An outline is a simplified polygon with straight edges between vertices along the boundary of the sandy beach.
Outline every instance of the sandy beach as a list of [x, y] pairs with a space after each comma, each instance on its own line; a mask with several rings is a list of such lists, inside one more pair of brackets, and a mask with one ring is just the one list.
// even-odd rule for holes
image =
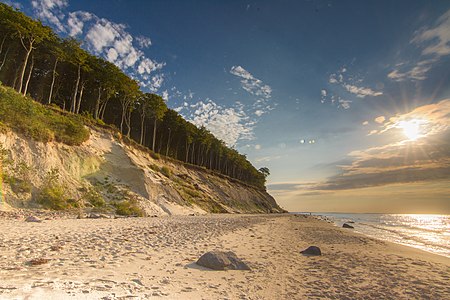
[[[450, 259], [407, 247], [373, 239], [310, 217], [287, 215], [208, 215], [204, 216], [183, 216], [144, 218], [106, 219], [72, 219], [58, 218], [37, 223], [28, 223], [22, 219], [0, 218], [0, 299], [450, 299]], [[251, 271], [214, 271], [195, 265], [196, 260], [204, 253], [213, 250], [233, 251], [250, 266]], [[309, 257], [299, 253], [310, 245], [320, 246], [323, 256]], [[41, 265], [29, 265], [32, 259], [45, 259]]]

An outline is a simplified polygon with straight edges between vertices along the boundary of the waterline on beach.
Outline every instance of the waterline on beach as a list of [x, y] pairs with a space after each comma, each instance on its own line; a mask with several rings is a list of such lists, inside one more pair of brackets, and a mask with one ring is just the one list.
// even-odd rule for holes
[[345, 223], [354, 222], [352, 225], [355, 231], [366, 235], [375, 238], [421, 249], [432, 253], [441, 255], [450, 258], [450, 215], [412, 214], [359, 214], [337, 213], [312, 213], [316, 215], [324, 216], [335, 224], [340, 227]]

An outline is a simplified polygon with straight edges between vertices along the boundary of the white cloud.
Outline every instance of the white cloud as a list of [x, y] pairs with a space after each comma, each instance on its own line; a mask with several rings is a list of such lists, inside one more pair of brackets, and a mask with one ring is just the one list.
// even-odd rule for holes
[[[115, 39], [120, 37], [120, 33], [114, 28], [112, 23], [104, 19], [99, 22], [90, 28], [85, 37], [86, 40], [96, 53], [102, 53], [103, 48], [112, 46]], [[119, 52], [115, 49], [118, 54]]]
[[158, 70], [164, 67], [165, 63], [158, 63], [148, 58], [144, 58], [140, 63], [138, 67], [138, 73], [141, 74], [147, 73], [148, 74], [156, 70]]
[[169, 99], [169, 94], [167, 90], [164, 90], [162, 93], [162, 98], [167, 102]]
[[396, 69], [392, 71], [388, 74], [388, 78], [389, 78], [395, 81], [403, 81], [407, 79], [420, 80], [424, 80], [428, 77], [426, 77], [426, 73], [432, 68], [432, 64], [437, 60], [435, 59], [427, 59], [425, 60], [419, 61], [415, 66], [406, 71], [401, 71], [400, 69]]
[[262, 110], [256, 110], [254, 113], [255, 115], [259, 117], [263, 115], [264, 113], [264, 111]]
[[152, 92], [155, 93], [159, 90], [162, 85], [164, 81], [164, 76], [161, 74], [157, 74], [155, 75], [148, 79], [148, 77], [146, 82], [142, 82], [141, 80], [140, 84], [141, 86], [146, 87]]
[[424, 80], [427, 78], [426, 74], [430, 71], [434, 64], [439, 61], [441, 57], [446, 56], [450, 54], [450, 10], [440, 16], [432, 28], [418, 30], [410, 42], [418, 47], [423, 48], [421, 52], [423, 59], [420, 60], [412, 65], [397, 64], [395, 67], [387, 76], [394, 81], [417, 80]]
[[424, 55], [445, 56], [450, 54], [450, 10], [449, 10], [437, 19], [435, 27], [421, 32], [414, 37], [411, 42], [418, 44], [429, 42], [426, 47], [422, 50], [422, 54]]
[[61, 32], [65, 32], [65, 28], [62, 22], [65, 16], [62, 10], [68, 6], [68, 0], [32, 0], [31, 3], [34, 12], [37, 17], [42, 20], [46, 20], [54, 26], [57, 30]]
[[343, 84], [343, 87], [349, 92], [356, 95], [356, 97], [360, 98], [364, 98], [367, 96], [371, 96], [375, 97], [378, 96], [383, 95], [383, 93], [374, 91], [372, 89], [363, 87], [358, 87], [354, 85], [348, 84]]
[[79, 35], [83, 33], [83, 29], [85, 22], [90, 20], [94, 17], [91, 13], [82, 11], [77, 11], [75, 12], [70, 12], [69, 15], [67, 22], [68, 30], [69, 35], [73, 37]]
[[265, 162], [269, 162], [273, 160], [276, 160], [281, 158], [281, 156], [267, 156], [263, 157], [259, 157], [254, 160], [258, 163]]
[[339, 103], [338, 107], [341, 107], [345, 109], [349, 109], [350, 107], [350, 103], [352, 103], [352, 101], [350, 100], [346, 100], [339, 97], [338, 102]]
[[151, 46], [152, 44], [151, 39], [147, 37], [143, 36], [137, 36], [136, 39], [138, 43], [141, 48], [147, 48]]
[[379, 116], [378, 118], [377, 116], [374, 120], [375, 122], [379, 124], [383, 124], [385, 122], [386, 118], [383, 116]]
[[256, 78], [249, 72], [240, 66], [233, 66], [230, 71], [230, 73], [236, 76], [241, 78], [241, 84], [242, 88], [248, 92], [253, 95], [262, 97], [268, 100], [271, 96], [272, 90], [270, 86], [265, 84], [260, 80]]
[[254, 146], [255, 150], [260, 150], [262, 148], [260, 144], [257, 144]]
[[114, 48], [110, 48], [107, 52], [106, 56], [107, 60], [113, 63], [115, 62], [118, 57], [118, 53], [117, 52]]
[[236, 145], [239, 140], [249, 140], [253, 139], [253, 130], [255, 123], [251, 121], [246, 114], [243, 106], [238, 104], [233, 107], [226, 107], [218, 104], [210, 99], [189, 105], [189, 107], [183, 106], [177, 108], [184, 117], [198, 127], [204, 126], [206, 128], [218, 138], [224, 141], [227, 145], [232, 147]]
[[367, 121], [365, 121], [361, 124], [364, 126], [368, 125], [370, 123]]
[[[375, 91], [370, 88], [360, 86], [361, 79], [354, 76], [349, 76], [346, 74], [348, 70], [344, 66], [338, 71], [330, 75], [329, 78], [329, 83], [334, 85], [338, 85], [344, 89], [345, 91], [354, 95], [358, 98], [364, 98], [368, 96], [375, 97], [383, 95], [383, 92], [379, 91]], [[323, 88], [321, 91], [321, 102], [324, 103], [330, 98], [331, 104], [337, 103], [337, 107], [345, 109], [349, 109], [352, 102], [353, 101], [344, 99], [337, 95], [334, 95]]]

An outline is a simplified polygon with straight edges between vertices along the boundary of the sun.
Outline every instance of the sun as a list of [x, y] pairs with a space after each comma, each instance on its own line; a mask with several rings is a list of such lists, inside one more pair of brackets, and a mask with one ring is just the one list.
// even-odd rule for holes
[[417, 140], [419, 137], [423, 136], [423, 133], [421, 129], [421, 125], [425, 122], [423, 120], [417, 119], [413, 119], [406, 121], [402, 121], [398, 123], [398, 127], [402, 129], [403, 130], [403, 134], [409, 139], [407, 140], [413, 141]]

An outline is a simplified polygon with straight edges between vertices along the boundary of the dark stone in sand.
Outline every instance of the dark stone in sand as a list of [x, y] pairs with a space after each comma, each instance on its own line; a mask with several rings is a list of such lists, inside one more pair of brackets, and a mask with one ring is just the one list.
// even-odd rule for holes
[[345, 228], [353, 229], [354, 227], [353, 226], [346, 223], [344, 223], [342, 227]]
[[31, 266], [35, 266], [45, 264], [49, 262], [51, 260], [49, 259], [43, 258], [39, 258], [37, 259], [33, 259], [27, 262], [27, 264]]
[[216, 270], [249, 270], [251, 269], [232, 252], [211, 251], [204, 254], [200, 257], [196, 263], [201, 266], [211, 269]]
[[313, 256], [317, 256], [321, 255], [321, 251], [319, 247], [315, 246], [311, 246], [306, 249], [300, 252], [301, 253], [304, 255]]
[[34, 216], [30, 216], [26, 218], [25, 221], [28, 222], [42, 222], [42, 220]]

